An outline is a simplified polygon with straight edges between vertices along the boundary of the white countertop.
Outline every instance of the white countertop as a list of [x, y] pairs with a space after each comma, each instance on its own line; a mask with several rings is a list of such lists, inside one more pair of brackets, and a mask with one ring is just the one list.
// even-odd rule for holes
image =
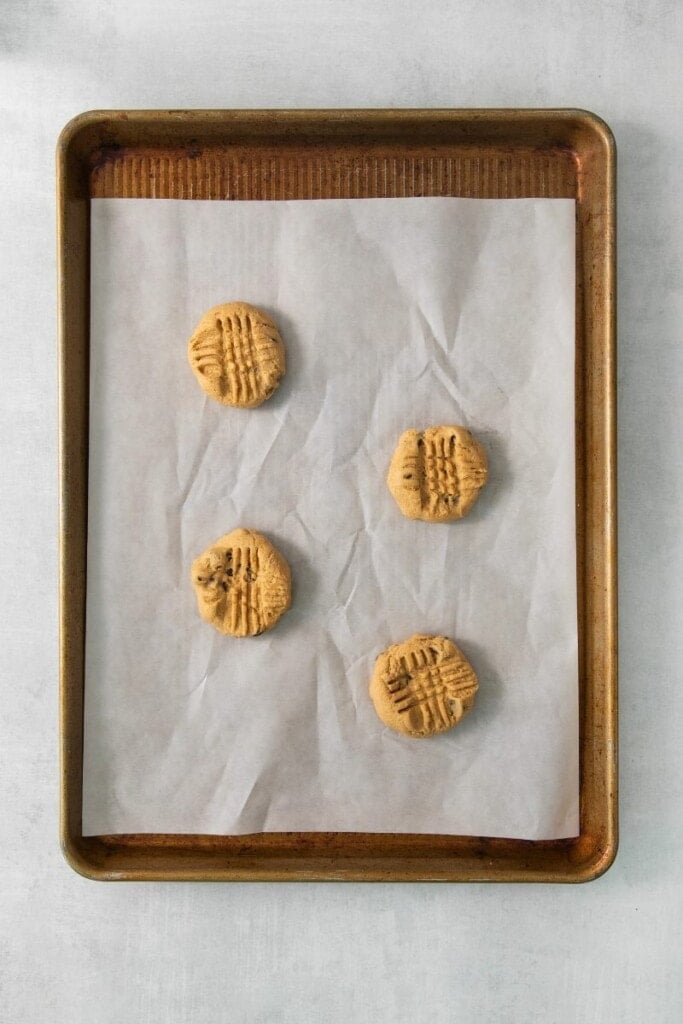
[[[518, 1022], [617, 1024], [675, 1022], [683, 1017], [681, 958], [683, 907], [683, 649], [681, 502], [683, 489], [681, 228], [683, 8], [669, 1], [577, 3], [563, 9], [530, 1], [493, 4], [351, 0], [239, 0], [233, 3], [82, 0], [5, 0], [0, 9], [1, 306], [0, 553], [4, 585], [0, 594], [0, 1022], [252, 1022], [256, 1024]], [[54, 146], [59, 129], [75, 114], [90, 108], [193, 107], [512, 106], [588, 108], [607, 119], [618, 145], [621, 848], [615, 864], [603, 878], [584, 886], [98, 884], [81, 879], [63, 862], [57, 842], [56, 349]]]

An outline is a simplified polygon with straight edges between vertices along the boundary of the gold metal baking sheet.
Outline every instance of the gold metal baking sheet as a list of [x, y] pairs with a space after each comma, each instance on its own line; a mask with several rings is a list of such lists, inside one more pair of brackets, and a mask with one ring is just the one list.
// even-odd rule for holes
[[[613, 862], [617, 845], [617, 803], [615, 337], [615, 147], [605, 122], [583, 110], [106, 111], [83, 114], [66, 125], [57, 147], [60, 382], [60, 639], [61, 841], [68, 862], [85, 876], [105, 880], [148, 880], [587, 881], [601, 874]], [[398, 196], [565, 197], [576, 198], [576, 482], [580, 732], [580, 837], [544, 842], [435, 835], [328, 833], [287, 833], [229, 836], [139, 834], [83, 838], [81, 828], [87, 519], [89, 346], [89, 200], [94, 197], [232, 199], [289, 199]]]

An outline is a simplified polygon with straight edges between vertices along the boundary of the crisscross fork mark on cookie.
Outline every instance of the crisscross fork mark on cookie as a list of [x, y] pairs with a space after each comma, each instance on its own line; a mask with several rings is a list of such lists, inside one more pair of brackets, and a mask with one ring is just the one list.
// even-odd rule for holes
[[218, 318], [217, 323], [222, 339], [224, 373], [222, 383], [223, 395], [228, 391], [237, 403], [245, 402], [250, 403], [258, 396], [257, 367], [251, 316], [247, 312], [242, 318], [238, 312], [222, 320]]
[[447, 437], [444, 433], [427, 432], [418, 444], [418, 451], [421, 457], [420, 478], [423, 483], [423, 492], [421, 496], [422, 505], [429, 508], [432, 512], [436, 511], [440, 500], [456, 503], [460, 494], [460, 488], [456, 460], [456, 437], [452, 434]]
[[229, 606], [226, 610], [230, 617], [230, 631], [237, 635], [243, 632], [249, 635], [262, 631], [263, 625], [263, 617], [261, 608], [260, 589], [258, 582], [259, 568], [257, 547], [238, 547], [228, 550], [226, 556], [232, 555], [232, 584], [227, 595]]
[[471, 669], [468, 664], [454, 657], [447, 658], [440, 662], [429, 661], [425, 650], [411, 652], [408, 658], [403, 654], [398, 660], [400, 672], [385, 681], [397, 713], [402, 714], [415, 710], [413, 717], [421, 717], [423, 727], [440, 731], [454, 722], [447, 702], [457, 699], [465, 699], [476, 692], [476, 683]]

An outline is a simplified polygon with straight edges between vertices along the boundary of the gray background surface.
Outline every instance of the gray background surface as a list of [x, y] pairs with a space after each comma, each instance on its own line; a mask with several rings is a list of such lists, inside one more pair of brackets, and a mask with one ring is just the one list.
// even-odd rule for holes
[[[681, 494], [683, 481], [681, 301], [682, 7], [670, 0], [556, 6], [538, 3], [334, 2], [257, 0], [217, 3], [4, 0], [0, 5], [0, 271], [3, 300], [0, 306], [0, 572], [0, 1022], [103, 1022], [431, 1022], [675, 1022], [683, 1015], [681, 972], [683, 751]], [[602, 879], [583, 887], [308, 885], [101, 885], [79, 878], [63, 862], [57, 846], [56, 427], [54, 144], [61, 125], [81, 110], [98, 107], [350, 106], [576, 106], [594, 109], [613, 126], [619, 149], [619, 308], [621, 757], [621, 849], [615, 865]]]

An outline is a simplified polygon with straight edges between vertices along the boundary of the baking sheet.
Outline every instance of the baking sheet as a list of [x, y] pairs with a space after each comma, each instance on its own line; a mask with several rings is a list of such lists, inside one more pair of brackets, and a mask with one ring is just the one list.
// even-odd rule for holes
[[[578, 834], [578, 754], [574, 483], [574, 202], [569, 200], [396, 199], [259, 202], [96, 200], [92, 204], [90, 481], [84, 758], [84, 835], [123, 832], [234, 833], [299, 830], [450, 833], [546, 839]], [[415, 632], [446, 633], [461, 645], [481, 679], [476, 709], [456, 730], [426, 742], [391, 734], [377, 719], [366, 692], [375, 656], [384, 647]], [[248, 641], [221, 637], [198, 618], [189, 577], [190, 562], [208, 543], [239, 524], [266, 532], [289, 560], [294, 577], [294, 607], [272, 632]], [[287, 348], [288, 375], [273, 399], [252, 411], [224, 409], [203, 396], [186, 362], [186, 340], [206, 307], [237, 298], [262, 306], [280, 324]], [[491, 479], [468, 519], [439, 527], [402, 518], [383, 482], [391, 453], [401, 430], [443, 422], [464, 423], [485, 443]]]

